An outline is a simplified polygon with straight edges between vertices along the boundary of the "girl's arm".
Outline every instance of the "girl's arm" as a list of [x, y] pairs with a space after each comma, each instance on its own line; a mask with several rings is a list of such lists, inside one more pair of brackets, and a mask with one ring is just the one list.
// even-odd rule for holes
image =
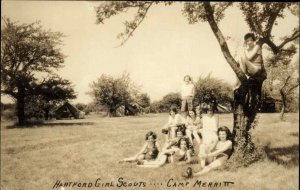
[[244, 51], [245, 57], [249, 60], [251, 60], [261, 49], [259, 45], [257, 44], [256, 44], [253, 49], [249, 51], [245, 49]]
[[136, 157], [141, 154], [146, 150], [147, 144], [146, 142], [145, 144], [139, 152], [135, 155]]
[[197, 126], [201, 124], [201, 120], [199, 116], [196, 116], [196, 118], [193, 124]]
[[187, 150], [187, 159], [185, 163], [189, 163], [193, 160], [192, 159], [191, 156], [192, 158], [191, 154], [191, 150]]
[[160, 145], [156, 140], [155, 145], [159, 151], [160, 152], [162, 150]]
[[182, 162], [178, 162], [177, 165], [181, 165], [190, 163], [192, 161], [191, 150], [187, 150], [186, 155], [187, 153], [187, 160]]
[[215, 151], [208, 154], [207, 153], [207, 157], [211, 157], [216, 156], [222, 153], [227, 150], [232, 148], [232, 142], [231, 141], [227, 141], [227, 142], [223, 148]]
[[174, 139], [170, 139], [168, 143], [167, 141], [166, 149], [170, 149], [172, 146], [176, 144], [178, 140], [176, 138]]
[[171, 154], [179, 150], [180, 149], [176, 147], [174, 148], [168, 149], [163, 152], [166, 154]]

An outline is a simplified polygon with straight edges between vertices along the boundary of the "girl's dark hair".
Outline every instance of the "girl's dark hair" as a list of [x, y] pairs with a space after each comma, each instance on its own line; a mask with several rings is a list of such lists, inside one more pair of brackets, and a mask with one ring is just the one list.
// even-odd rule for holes
[[219, 137], [219, 132], [222, 131], [226, 132], [226, 140], [231, 140], [232, 142], [232, 134], [227, 126], [221, 126], [220, 128], [219, 126], [217, 133]]
[[175, 133], [180, 132], [178, 131], [182, 132], [182, 135], [185, 136], [186, 134], [186, 129], [185, 125], [178, 125], [176, 131], [175, 129]]
[[171, 106], [170, 111], [173, 111], [176, 115], [178, 112], [178, 111], [176, 107], [172, 107]]
[[156, 140], [157, 136], [155, 132], [150, 131], [145, 135], [145, 139], [148, 140], [149, 137], [152, 136], [153, 136], [154, 140]]
[[252, 33], [248, 33], [246, 34], [245, 34], [244, 38], [245, 42], [248, 38], [252, 38], [254, 42], [256, 39], [256, 38], [254, 34]]
[[187, 76], [188, 77], [190, 82], [192, 80], [191, 76], [187, 75], [185, 75], [184, 78], [184, 80]]
[[208, 111], [210, 111], [211, 110], [214, 114], [215, 112], [215, 107], [213, 103], [209, 103], [207, 107], [208, 107]]
[[193, 112], [196, 117], [196, 113], [194, 109], [190, 110], [187, 112], [188, 117], [189, 116], [190, 118], [190, 116], [189, 112]]
[[180, 148], [181, 142], [181, 141], [185, 141], [187, 145], [188, 150], [190, 147], [190, 143], [188, 138], [184, 137], [183, 137], [181, 138], [180, 138], [177, 144], [178, 148]]

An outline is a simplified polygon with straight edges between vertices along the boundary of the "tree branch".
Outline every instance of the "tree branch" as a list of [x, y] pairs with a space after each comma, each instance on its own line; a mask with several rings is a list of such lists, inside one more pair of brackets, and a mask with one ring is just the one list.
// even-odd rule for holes
[[278, 9], [273, 11], [272, 9], [270, 15], [270, 16], [268, 21], [266, 25], [265, 32], [266, 36], [264, 37], [270, 38], [271, 36], [271, 32], [273, 28], [273, 27], [278, 15], [285, 7], [284, 3], [281, 3], [283, 4], [279, 7], [278, 8]]
[[[151, 2], [146, 8], [143, 14], [139, 14], [138, 12], [135, 18], [136, 19], [140, 19], [136, 25], [133, 28], [132, 26], [132, 30], [128, 33], [126, 38], [122, 41], [120, 45], [116, 47], [118, 47], [123, 46], [133, 34], [133, 32], [137, 29], [144, 19], [145, 18], [148, 11], [151, 6], [152, 6], [153, 2]], [[139, 17], [140, 15], [140, 18]]]
[[299, 33], [300, 35], [299, 30], [298, 28], [292, 35], [284, 40], [278, 47], [278, 49], [284, 48], [283, 47], [283, 46], [292, 41], [298, 38], [299, 38]]
[[297, 87], [299, 86], [299, 82], [293, 86], [288, 90], [286, 94], [288, 95], [289, 94]]
[[247, 79], [244, 73], [238, 65], [238, 64], [231, 55], [229, 50], [225, 39], [222, 33], [218, 27], [214, 17], [213, 10], [211, 6], [210, 2], [204, 2], [204, 6], [206, 14], [207, 20], [213, 32], [219, 43], [222, 50], [224, 56], [227, 61], [233, 70], [236, 74], [240, 81], [243, 82], [247, 80]]
[[291, 77], [292, 76], [288, 76], [287, 79], [286, 79], [284, 84], [282, 88], [285, 88], [287, 84]]

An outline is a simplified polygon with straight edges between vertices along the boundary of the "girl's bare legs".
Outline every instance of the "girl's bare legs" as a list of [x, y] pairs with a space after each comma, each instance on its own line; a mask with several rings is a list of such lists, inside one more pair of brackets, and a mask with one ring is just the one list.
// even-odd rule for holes
[[139, 165], [137, 166], [148, 168], [156, 168], [161, 166], [164, 165], [167, 160], [168, 156], [166, 155], [162, 155], [154, 161], [143, 161], [145, 162], [141, 165]]
[[193, 145], [192, 132], [190, 129], [186, 129], [186, 134], [188, 137], [192, 145]]
[[199, 153], [200, 161], [200, 165], [203, 169], [205, 167], [205, 163], [206, 159], [201, 156], [206, 154], [206, 146], [202, 144], [199, 146]]
[[201, 144], [201, 140], [196, 130], [195, 131], [194, 129], [192, 133], [196, 140], [198, 144]]
[[141, 160], [144, 160], [145, 158], [144, 154], [142, 154], [135, 156], [126, 158], [118, 162], [121, 162], [119, 163], [124, 162], [133, 162]]
[[199, 172], [195, 173], [194, 174], [193, 176], [200, 176], [209, 172], [210, 171], [220, 167], [221, 166], [226, 162], [227, 158], [226, 156], [219, 158], [213, 161], [207, 166], [203, 168], [204, 169]]
[[241, 62], [247, 73], [249, 73], [250, 76], [254, 76], [258, 74], [260, 71], [261, 73], [262, 67], [260, 66], [258, 66], [254, 64], [250, 61], [243, 57], [242, 56]]

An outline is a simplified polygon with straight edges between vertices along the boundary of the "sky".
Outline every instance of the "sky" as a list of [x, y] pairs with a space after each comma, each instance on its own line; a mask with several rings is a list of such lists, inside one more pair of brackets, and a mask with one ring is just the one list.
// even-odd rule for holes
[[[62, 77], [71, 81], [78, 97], [73, 103], [88, 103], [92, 101], [92, 97], [86, 93], [91, 89], [89, 85], [103, 74], [107, 74], [116, 77], [121, 76], [124, 71], [128, 72], [133, 82], [141, 87], [141, 91], [148, 94], [152, 102], [171, 92], [179, 92], [185, 75], [190, 75], [196, 82], [199, 77], [209, 75], [221, 79], [233, 85], [237, 77], [225, 59], [217, 41], [207, 22], [202, 23], [190, 24], [182, 14], [182, 3], [176, 3], [170, 6], [156, 5], [151, 8], [143, 22], [128, 41], [122, 47], [117, 47], [121, 42], [116, 36], [125, 29], [123, 23], [127, 20], [131, 20], [134, 15], [134, 10], [115, 16], [105, 21], [103, 25], [97, 25], [94, 7], [104, 2], [88, 1], [1, 1], [1, 16], [5, 16], [20, 23], [31, 23], [39, 20], [44, 29], [49, 29], [67, 35], [63, 40], [62, 53], [66, 55], [64, 67], [57, 72]], [[230, 36], [228, 43], [231, 54], [237, 58], [241, 55], [244, 34], [250, 31], [237, 7], [227, 9], [225, 18], [221, 21], [219, 26], [225, 37]], [[274, 27], [273, 34], [278, 37], [288, 34], [299, 21], [297, 17], [287, 14], [286, 20], [278, 20], [278, 25]], [[1, 101], [6, 102], [12, 99], [1, 95]]]

